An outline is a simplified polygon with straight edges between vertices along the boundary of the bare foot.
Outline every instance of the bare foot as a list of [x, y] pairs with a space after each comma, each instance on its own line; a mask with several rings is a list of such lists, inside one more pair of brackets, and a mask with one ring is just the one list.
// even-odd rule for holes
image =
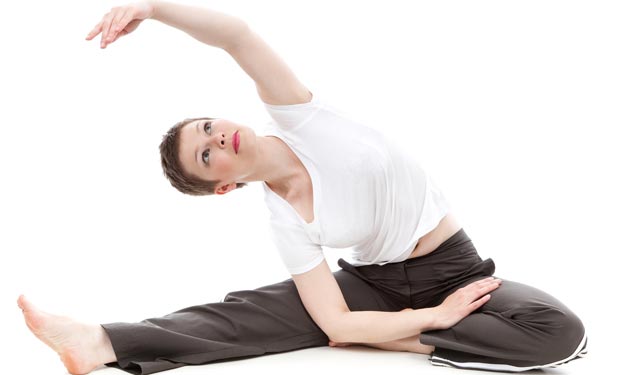
[[40, 310], [22, 295], [17, 299], [18, 306], [22, 309], [26, 324], [33, 334], [56, 352], [70, 374], [87, 374], [97, 367], [105, 363], [117, 361], [107, 334], [100, 325], [90, 325], [78, 322], [70, 318], [50, 314]]

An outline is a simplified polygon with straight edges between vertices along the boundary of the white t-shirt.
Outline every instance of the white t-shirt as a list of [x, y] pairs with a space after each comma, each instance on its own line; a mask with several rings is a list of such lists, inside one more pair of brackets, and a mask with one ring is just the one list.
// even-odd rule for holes
[[308, 224], [288, 202], [274, 192], [263, 182], [266, 203], [271, 213], [270, 223], [275, 244], [290, 274], [300, 274], [311, 270], [324, 260], [323, 248], [351, 249], [352, 263], [356, 266], [397, 262], [407, 259], [420, 237], [434, 229], [450, 209], [446, 199], [418, 163], [378, 131], [360, 124], [334, 108], [321, 101], [315, 96], [310, 103], [290, 105], [264, 105], [273, 120], [264, 133], [281, 138], [300, 159], [311, 177], [313, 190], [314, 221]]

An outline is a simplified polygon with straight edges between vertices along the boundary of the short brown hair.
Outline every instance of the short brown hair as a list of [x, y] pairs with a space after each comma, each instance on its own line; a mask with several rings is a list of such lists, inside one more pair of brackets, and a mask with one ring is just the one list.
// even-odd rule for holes
[[[199, 178], [184, 171], [179, 157], [180, 143], [180, 130], [186, 125], [197, 120], [214, 120], [213, 118], [203, 117], [193, 118], [183, 120], [172, 126], [164, 136], [160, 145], [161, 163], [163, 172], [173, 187], [185, 194], [198, 196], [214, 194], [215, 188], [220, 181], [210, 181]], [[246, 183], [237, 183], [237, 189], [247, 185]]]

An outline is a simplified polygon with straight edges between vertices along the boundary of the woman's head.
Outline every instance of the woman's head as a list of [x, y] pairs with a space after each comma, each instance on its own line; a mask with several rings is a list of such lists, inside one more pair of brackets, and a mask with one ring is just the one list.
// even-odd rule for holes
[[237, 148], [245, 140], [245, 146], [250, 146], [249, 142], [253, 140], [253, 130], [235, 124], [226, 120], [203, 117], [186, 119], [174, 125], [164, 136], [160, 145], [161, 163], [165, 175], [173, 186], [183, 193], [191, 195], [201, 195], [222, 194], [237, 188], [244, 187], [246, 183], [237, 181], [241, 170], [240, 160], [238, 149], [234, 149], [234, 138], [238, 141]]

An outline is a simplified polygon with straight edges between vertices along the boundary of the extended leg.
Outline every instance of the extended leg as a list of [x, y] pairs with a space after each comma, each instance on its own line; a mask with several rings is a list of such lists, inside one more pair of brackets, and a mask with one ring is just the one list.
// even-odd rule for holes
[[[147, 374], [191, 364], [201, 364], [223, 359], [252, 356], [318, 346], [328, 345], [328, 339], [310, 317], [302, 304], [293, 281], [289, 280], [252, 290], [229, 293], [222, 302], [190, 307], [159, 318], [151, 318], [138, 323], [115, 323], [102, 325], [108, 334], [118, 361], [109, 365], [121, 368], [132, 373]], [[368, 284], [344, 271], [339, 271], [334, 274], [351, 310], [387, 310], [391, 308], [383, 300]]]

